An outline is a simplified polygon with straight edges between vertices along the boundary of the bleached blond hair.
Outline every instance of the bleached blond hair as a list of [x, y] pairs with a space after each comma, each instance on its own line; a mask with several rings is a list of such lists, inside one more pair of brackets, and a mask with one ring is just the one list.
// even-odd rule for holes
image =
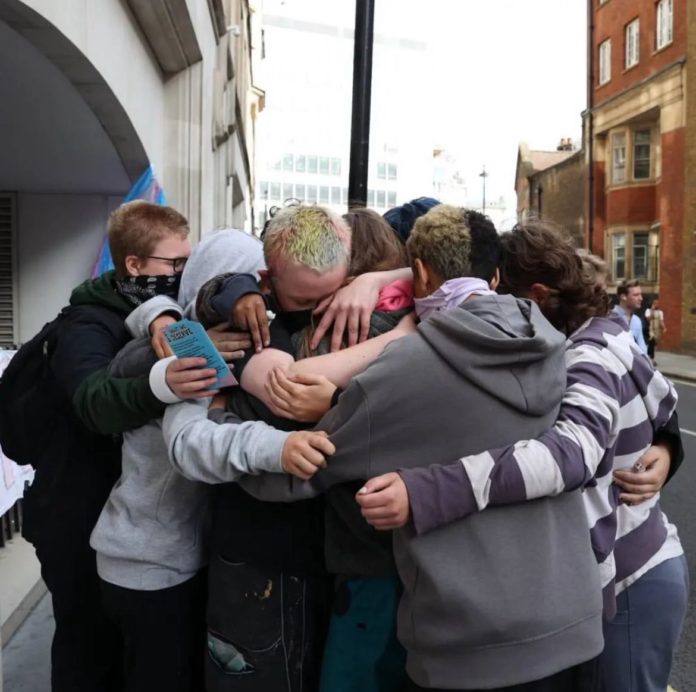
[[319, 272], [324, 272], [350, 261], [350, 229], [343, 219], [329, 210], [319, 205], [289, 205], [282, 209], [273, 217], [268, 226], [264, 238], [264, 254], [267, 267], [271, 270], [277, 269], [281, 263], [290, 262], [304, 266]]

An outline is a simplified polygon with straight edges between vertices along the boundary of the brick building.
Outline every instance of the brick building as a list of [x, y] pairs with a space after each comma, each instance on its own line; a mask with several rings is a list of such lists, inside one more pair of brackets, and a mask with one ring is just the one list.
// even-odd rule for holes
[[587, 245], [608, 260], [614, 285], [622, 279], [639, 278], [646, 294], [659, 294], [668, 329], [662, 344], [669, 349], [696, 351], [696, 245], [693, 230], [696, 226], [696, 186], [688, 182], [696, 182], [696, 73], [688, 74], [687, 57], [696, 55], [696, 5], [686, 0], [589, 0], [588, 103], [584, 125], [588, 176], [586, 189]]
[[526, 143], [521, 143], [518, 150], [515, 183], [515, 188], [517, 195], [517, 218], [521, 220], [531, 217], [539, 218], [568, 231], [581, 247], [584, 243], [584, 202], [583, 192], [585, 183], [586, 169], [584, 151], [575, 149], [570, 139], [561, 142], [555, 151], [530, 150]]

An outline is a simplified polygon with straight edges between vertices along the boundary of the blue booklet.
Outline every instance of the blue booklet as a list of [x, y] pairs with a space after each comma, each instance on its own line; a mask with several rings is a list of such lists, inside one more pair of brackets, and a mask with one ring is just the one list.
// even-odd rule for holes
[[225, 361], [200, 323], [185, 319], [168, 326], [165, 330], [165, 335], [169, 344], [177, 358], [194, 357], [201, 357], [206, 359], [206, 368], [215, 368], [217, 375], [216, 389], [239, 384]]

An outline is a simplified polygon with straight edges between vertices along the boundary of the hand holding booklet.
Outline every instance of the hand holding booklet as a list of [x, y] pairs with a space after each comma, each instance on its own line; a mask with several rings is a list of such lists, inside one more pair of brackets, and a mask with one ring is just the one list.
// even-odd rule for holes
[[217, 381], [215, 387], [220, 388], [239, 384], [228, 366], [201, 324], [190, 320], [184, 319], [168, 326], [164, 332], [169, 344], [177, 358], [201, 357], [206, 359], [206, 367], [216, 369]]

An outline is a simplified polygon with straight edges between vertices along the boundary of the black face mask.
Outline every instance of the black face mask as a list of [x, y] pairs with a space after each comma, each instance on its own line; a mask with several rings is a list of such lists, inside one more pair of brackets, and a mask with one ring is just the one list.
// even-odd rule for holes
[[137, 306], [156, 296], [165, 296], [170, 297], [176, 300], [178, 296], [182, 273], [180, 272], [172, 275], [141, 275], [122, 278], [116, 281], [116, 286], [119, 293], [125, 297], [128, 301]]
[[281, 321], [284, 327], [291, 333], [298, 332], [311, 325], [312, 325], [313, 313], [313, 309], [307, 310], [283, 311], [276, 316]]

